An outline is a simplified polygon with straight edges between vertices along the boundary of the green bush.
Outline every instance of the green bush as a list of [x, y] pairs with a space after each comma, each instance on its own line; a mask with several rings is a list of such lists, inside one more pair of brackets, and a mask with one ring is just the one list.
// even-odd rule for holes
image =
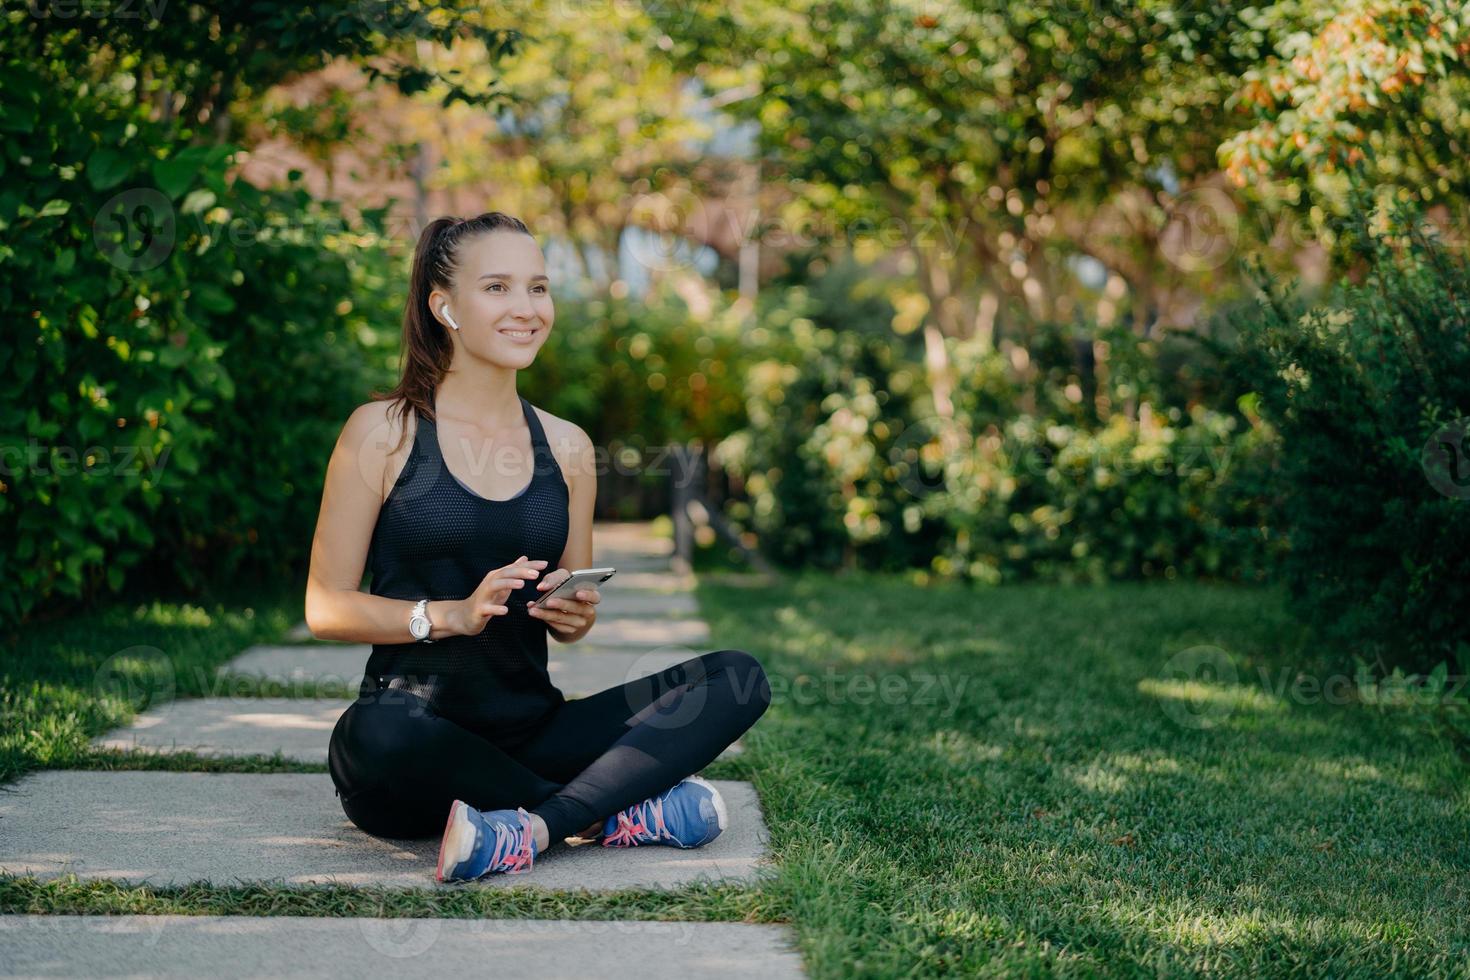
[[1272, 440], [1266, 428], [1241, 424], [1235, 416], [1198, 407], [1186, 414], [1177, 409], [1156, 416], [1145, 402], [1139, 421], [1117, 414], [1095, 430], [1020, 415], [988, 429], [947, 465], [943, 492], [927, 503], [952, 528], [952, 543], [934, 563], [938, 571], [993, 582], [1034, 578], [1070, 582], [1152, 577], [1199, 577], [1259, 580], [1266, 574], [1271, 538], [1263, 523], [1258, 473]]
[[367, 214], [359, 232], [347, 232], [337, 211], [297, 189], [266, 192], [228, 176], [233, 147], [192, 145], [189, 131], [154, 122], [126, 93], [32, 65], [0, 68], [3, 182], [0, 186], [0, 306], [10, 314], [0, 353], [0, 445], [4, 452], [0, 486], [0, 621], [15, 621], [42, 603], [120, 589], [130, 573], [195, 589], [247, 574], [276, 575], [299, 567], [309, 548], [326, 460], [342, 421], [385, 369], [365, 339], [393, 313], [383, 305], [386, 256], [379, 246], [378, 214]]
[[713, 458], [742, 482], [744, 497], [726, 507], [733, 524], [756, 532], [762, 548], [773, 560], [792, 566], [832, 567], [857, 564], [879, 568], [909, 567], [923, 562], [938, 544], [937, 528], [924, 522], [916, 500], [893, 493], [888, 451], [897, 433], [926, 411], [916, 363], [892, 340], [862, 329], [837, 330], [819, 323], [810, 293], [792, 286], [750, 335], [745, 373], [747, 424], [718, 444]]
[[740, 383], [741, 326], [730, 306], [716, 301], [708, 314], [695, 315], [684, 300], [665, 287], [641, 299], [603, 297], [556, 299], [555, 325], [533, 367], [523, 375], [523, 394], [551, 412], [574, 421], [584, 428], [596, 446], [616, 449], [627, 445], [641, 455], [676, 442], [695, 441], [711, 444], [740, 423], [744, 414]]
[[[1028, 578], [1083, 580], [1157, 576], [1263, 577], [1273, 542], [1263, 525], [1265, 487], [1260, 475], [1272, 445], [1271, 431], [1243, 414], [1144, 402], [1136, 420], [1117, 414], [1098, 424], [1079, 389], [1073, 344], [1062, 332], [1040, 349], [1032, 376], [1022, 381], [1002, 354], [966, 342], [948, 342], [956, 380], [953, 418], [935, 418], [918, 336], [894, 334], [891, 309], [872, 303], [873, 279], [839, 268], [836, 283], [789, 287], [748, 338], [747, 426], [722, 442], [715, 457], [743, 480], [746, 498], [726, 507], [733, 523], [759, 533], [762, 549], [783, 564], [926, 569], [938, 574], [992, 582]], [[1111, 399], [1167, 397], [1154, 348], [1121, 331], [1109, 333]], [[1047, 414], [1024, 414], [1023, 403]]]
[[1276, 521], [1289, 539], [1282, 570], [1298, 609], [1331, 644], [1380, 664], [1424, 671], [1451, 659], [1458, 644], [1470, 639], [1470, 486], [1465, 485], [1466, 427], [1456, 421], [1470, 414], [1470, 265], [1424, 233], [1415, 214], [1401, 211], [1390, 218], [1359, 208], [1349, 232], [1360, 264], [1356, 281], [1345, 281], [1321, 302], [1311, 303], [1262, 279], [1263, 300], [1236, 320], [1241, 333], [1240, 370], [1257, 391], [1259, 409], [1281, 433], [1282, 448], [1273, 474], [1280, 488]]

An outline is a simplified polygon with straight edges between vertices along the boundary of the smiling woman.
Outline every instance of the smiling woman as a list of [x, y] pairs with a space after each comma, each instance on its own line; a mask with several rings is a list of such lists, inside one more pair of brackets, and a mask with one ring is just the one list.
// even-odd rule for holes
[[[573, 643], [593, 628], [600, 596], [595, 587], [530, 605], [592, 560], [592, 516], [596, 490], [590, 440], [578, 426], [537, 409], [516, 392], [517, 372], [532, 364], [555, 319], [541, 247], [519, 220], [494, 211], [468, 220], [441, 218], [427, 226], [417, 247], [404, 321], [404, 369], [397, 388], [352, 413], [329, 463], [308, 583], [306, 621], [317, 638], [373, 644], [359, 696], [335, 725], [329, 751], [330, 770], [345, 813], [360, 829], [386, 837], [422, 837], [444, 830], [438, 873], [442, 881], [529, 870], [535, 855], [566, 836], [603, 834], [604, 847], [653, 843], [695, 848], [714, 839], [725, 828], [727, 813], [715, 787], [693, 776], [752, 726], [771, 701], [762, 666], [744, 650], [717, 650], [585, 698], [567, 701], [548, 673], [547, 635]], [[359, 591], [365, 566], [371, 570], [370, 594]]]

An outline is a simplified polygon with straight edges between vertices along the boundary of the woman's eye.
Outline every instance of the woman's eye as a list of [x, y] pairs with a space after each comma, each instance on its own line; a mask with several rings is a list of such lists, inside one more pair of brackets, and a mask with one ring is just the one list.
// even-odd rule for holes
[[[502, 283], [493, 283], [486, 287], [487, 291], [497, 289], [505, 289]], [[543, 286], [532, 287], [537, 293], [544, 293], [549, 292], [547, 288]]]

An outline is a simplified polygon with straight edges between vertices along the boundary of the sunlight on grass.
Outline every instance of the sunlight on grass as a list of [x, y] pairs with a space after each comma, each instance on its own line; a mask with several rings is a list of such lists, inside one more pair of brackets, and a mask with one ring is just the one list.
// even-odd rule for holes
[[[1293, 678], [1312, 660], [1273, 594], [1203, 585], [1008, 588], [961, 594], [811, 574], [762, 591], [700, 585], [700, 603], [721, 641], [755, 651], [772, 675], [817, 677], [838, 658], [879, 661], [907, 645], [904, 669], [964, 676], [969, 682], [948, 716], [933, 705], [778, 700], [759, 724], [764, 765], [751, 771], [769, 813], [790, 816], [773, 824], [781, 881], [812, 975], [872, 974], [1029, 975], [1256, 975], [1311, 966], [1311, 976], [1448, 975], [1470, 958], [1470, 899], [1462, 868], [1470, 867], [1470, 793], [1464, 771], [1446, 747], [1421, 740], [1393, 717], [1352, 705], [1296, 704], [1252, 683], [1258, 667]], [[1183, 653], [1236, 670], [1234, 677], [1159, 677]], [[781, 632], [761, 629], [775, 617]]]
[[1280, 712], [1286, 707], [1281, 701], [1256, 688], [1243, 685], [1220, 685], [1191, 680], [1174, 680], [1155, 678], [1143, 678], [1137, 684], [1138, 691], [1153, 697], [1186, 703], [1193, 712], [1204, 715], [1222, 714], [1237, 710], [1264, 712]]

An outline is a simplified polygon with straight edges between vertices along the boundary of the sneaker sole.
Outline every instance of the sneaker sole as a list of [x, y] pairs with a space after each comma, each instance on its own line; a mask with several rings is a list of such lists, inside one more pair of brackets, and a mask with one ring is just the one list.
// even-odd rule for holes
[[443, 882], [460, 879], [447, 879], [444, 875], [446, 857], [452, 857], [450, 864], [453, 868], [468, 858], [473, 850], [476, 833], [475, 827], [466, 815], [467, 805], [457, 799], [452, 805], [447, 820], [444, 834], [441, 841], [435, 875], [437, 881]]

